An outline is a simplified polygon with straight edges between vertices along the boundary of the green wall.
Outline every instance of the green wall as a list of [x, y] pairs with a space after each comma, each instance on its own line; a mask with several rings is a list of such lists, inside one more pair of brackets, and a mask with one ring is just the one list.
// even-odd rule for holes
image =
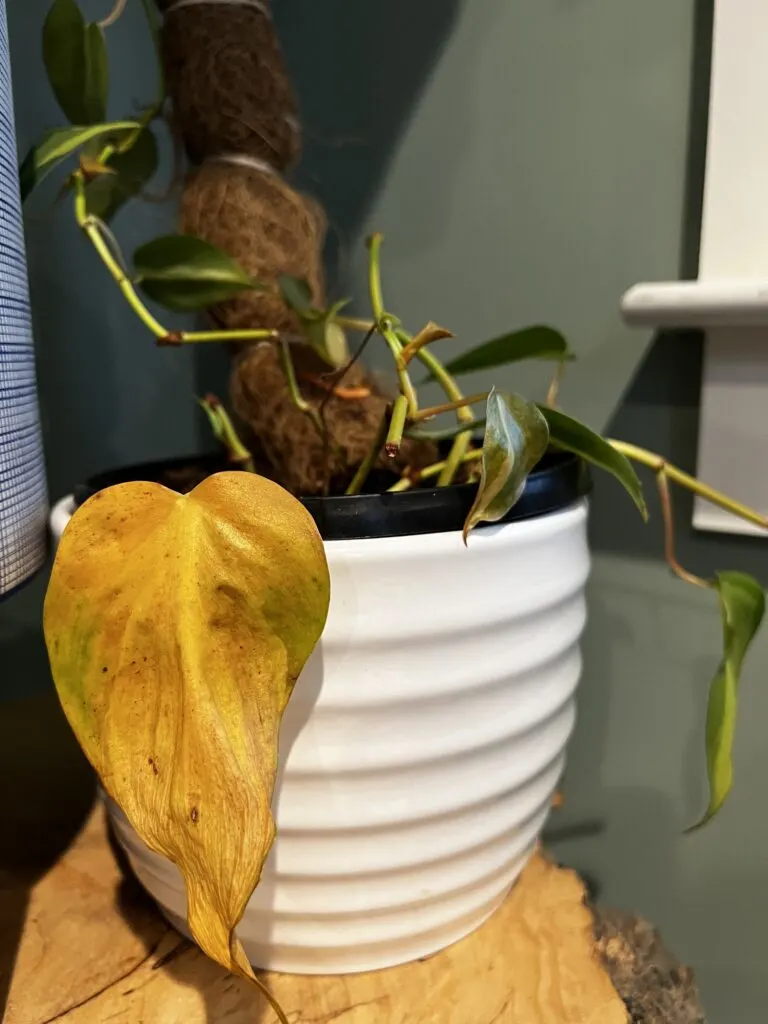
[[[701, 341], [694, 334], [651, 338], [622, 328], [616, 308], [623, 289], [636, 281], [689, 274], [695, 263], [711, 0], [481, 0], [368, 0], [282, 0], [274, 9], [304, 110], [307, 153], [298, 178], [327, 205], [331, 230], [329, 256], [339, 291], [363, 292], [362, 239], [374, 227], [385, 232], [385, 291], [388, 305], [414, 328], [430, 317], [455, 329], [460, 343], [477, 342], [512, 325], [544, 320], [563, 328], [580, 355], [562, 391], [565, 407], [597, 426], [666, 453], [690, 470], [695, 460]], [[696, 837], [680, 835], [704, 805], [702, 735], [706, 686], [718, 660], [719, 626], [711, 598], [670, 579], [661, 559], [659, 524], [642, 527], [625, 496], [608, 481], [597, 480], [591, 521], [594, 562], [579, 725], [571, 748], [566, 805], [551, 826], [556, 853], [594, 878], [605, 900], [651, 917], [677, 954], [695, 966], [713, 1024], [749, 1024], [764, 1019], [768, 982], [762, 980], [768, 949], [761, 913], [768, 910], [768, 822], [760, 801], [768, 754], [761, 737], [768, 718], [768, 638], [759, 641], [744, 677], [734, 796], [719, 820]], [[50, 476], [55, 497], [82, 474], [103, 465], [196, 447], [205, 440], [188, 400], [199, 379], [218, 368], [161, 360], [96, 271], [61, 213], [30, 228], [29, 245]], [[11, 1], [10, 10], [19, 136], [26, 141], [56, 118], [33, 60], [46, 0]], [[38, 625], [41, 584], [0, 608], [3, 690], [18, 692], [48, 685]], [[696, 535], [690, 528], [690, 502], [678, 501], [681, 558], [694, 571], [745, 567], [768, 583], [768, 556], [758, 541]], [[131, 22], [118, 61], [118, 87], [125, 101], [136, 95], [136, 52], [152, 74], [138, 22]], [[134, 243], [172, 220], [165, 208], [148, 208], [119, 226]], [[541, 367], [505, 373], [501, 382], [536, 395], [546, 386]]]
[[[712, 16], [712, 2], [648, 0], [431, 3], [415, 25], [407, 19], [414, 4], [393, 0], [390, 20], [377, 2], [369, 23], [323, 32], [350, 4], [325, 0], [326, 21], [308, 11], [310, 0], [283, 0], [284, 31], [311, 115], [310, 158], [303, 171], [304, 185], [322, 195], [328, 207], [343, 285], [364, 294], [362, 238], [374, 228], [384, 231], [386, 303], [415, 329], [430, 317], [456, 330], [457, 344], [481, 341], [512, 325], [543, 321], [562, 327], [580, 355], [561, 392], [566, 408], [600, 428], [667, 454], [689, 470], [695, 467], [702, 339], [683, 332], [655, 338], [623, 328], [616, 309], [623, 289], [638, 281], [695, 275]], [[753, 1024], [766, 1016], [768, 944], [762, 917], [768, 910], [768, 817], [762, 811], [763, 779], [767, 776], [768, 634], [758, 641], [745, 672], [736, 758], [736, 791], [721, 817], [699, 835], [682, 836], [704, 807], [703, 727], [707, 686], [719, 659], [720, 626], [712, 597], [671, 579], [662, 560], [659, 522], [643, 527], [624, 493], [607, 480], [596, 481], [591, 532], [594, 558], [579, 721], [567, 771], [566, 804], [549, 829], [557, 855], [593, 878], [605, 901], [645, 914], [659, 926], [672, 949], [695, 967], [712, 1024]], [[680, 558], [697, 573], [732, 567], [753, 571], [768, 585], [768, 553], [759, 541], [694, 533], [689, 500], [677, 500]], [[541, 367], [503, 373], [502, 382], [535, 395], [546, 385]], [[472, 379], [472, 391], [492, 382], [482, 375]]]

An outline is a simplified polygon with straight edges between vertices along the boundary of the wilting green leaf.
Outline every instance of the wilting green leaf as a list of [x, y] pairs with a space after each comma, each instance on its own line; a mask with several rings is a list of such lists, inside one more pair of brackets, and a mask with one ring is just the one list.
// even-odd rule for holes
[[483, 447], [481, 480], [475, 500], [464, 525], [465, 543], [471, 529], [482, 521], [495, 522], [502, 518], [514, 505], [522, 493], [529, 473], [540, 460], [547, 449], [549, 434], [546, 421], [536, 405], [515, 394], [503, 394], [494, 389], [487, 395], [486, 428]]
[[105, 164], [111, 173], [102, 175], [89, 182], [86, 190], [86, 199], [88, 212], [108, 222], [123, 204], [136, 195], [146, 186], [155, 173], [158, 163], [158, 151], [155, 136], [148, 126], [136, 134], [136, 138], [130, 148], [114, 153]]
[[737, 709], [738, 685], [744, 657], [762, 621], [765, 609], [765, 594], [759, 583], [751, 575], [730, 571], [716, 574], [715, 583], [719, 596], [723, 630], [724, 657], [710, 687], [706, 726], [706, 752], [710, 794], [708, 807], [702, 819], [688, 831], [700, 828], [712, 819], [724, 804], [732, 785], [733, 778], [732, 755]]
[[40, 143], [33, 147], [26, 156], [19, 170], [22, 202], [31, 192], [55, 166], [78, 149], [94, 139], [118, 135], [138, 129], [140, 125], [133, 121], [122, 121], [109, 123], [53, 129], [44, 136]]
[[273, 482], [249, 473], [228, 472], [211, 476], [185, 497], [154, 483], [123, 483], [95, 495], [77, 511], [62, 537], [45, 599], [44, 628], [53, 676], [63, 708], [81, 746], [110, 794], [147, 846], [177, 864], [185, 880], [190, 931], [206, 953], [232, 971], [253, 977], [234, 930], [256, 885], [275, 833], [270, 805], [276, 770], [279, 723], [295, 683], [324, 628], [329, 598], [329, 577], [322, 543], [312, 519], [299, 502]]
[[572, 359], [566, 340], [559, 332], [548, 326], [534, 326], [508, 333], [482, 344], [464, 353], [446, 365], [446, 370], [453, 375], [457, 375], [504, 365], [521, 360], [538, 358], [551, 360]]
[[155, 239], [138, 248], [134, 255], [134, 264], [138, 282], [148, 296], [170, 309], [184, 311], [199, 310], [226, 300], [243, 291], [261, 288], [229, 255], [201, 238], [176, 234]]
[[575, 453], [588, 462], [610, 473], [625, 487], [640, 511], [643, 518], [647, 520], [647, 509], [639, 479], [630, 461], [607, 441], [584, 424], [548, 406], [538, 406], [548, 423], [551, 443], [558, 448]]
[[43, 57], [50, 84], [62, 111], [73, 124], [89, 124], [104, 121], [106, 117], [108, 86], [108, 61], [102, 29], [96, 24], [86, 24], [76, 0], [54, 0], [43, 26]]
[[286, 305], [301, 317], [305, 316], [309, 313], [317, 312], [312, 309], [312, 294], [310, 286], [305, 280], [285, 274], [280, 274], [277, 279], [282, 298]]

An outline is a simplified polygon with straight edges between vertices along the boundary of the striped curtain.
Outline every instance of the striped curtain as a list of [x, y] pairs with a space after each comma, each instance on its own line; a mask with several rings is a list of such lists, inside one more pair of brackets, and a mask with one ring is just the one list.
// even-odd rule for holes
[[19, 193], [5, 0], [0, 0], [0, 599], [28, 579], [43, 563], [46, 553], [47, 500], [38, 411], [29, 297]]

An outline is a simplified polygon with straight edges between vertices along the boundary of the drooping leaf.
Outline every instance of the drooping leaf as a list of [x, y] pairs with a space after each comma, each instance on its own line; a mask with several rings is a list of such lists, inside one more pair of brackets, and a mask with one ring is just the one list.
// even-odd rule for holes
[[104, 121], [106, 117], [108, 86], [108, 60], [102, 29], [96, 24], [87, 24], [75, 0], [54, 0], [43, 26], [43, 58], [51, 87], [62, 111], [73, 124], [89, 124]]
[[286, 305], [301, 317], [305, 316], [309, 313], [315, 312], [312, 307], [312, 294], [310, 286], [306, 280], [288, 275], [280, 274], [277, 280], [281, 295]]
[[136, 121], [122, 121], [116, 122], [54, 129], [46, 134], [41, 141], [29, 151], [19, 169], [21, 196], [23, 202], [31, 192], [54, 167], [78, 149], [94, 139], [101, 138], [106, 139], [113, 135], [119, 135], [137, 130], [140, 126]]
[[465, 543], [471, 529], [482, 521], [495, 522], [502, 518], [514, 505], [522, 493], [529, 473], [540, 460], [547, 449], [549, 434], [546, 421], [535, 404], [515, 394], [504, 394], [494, 389], [487, 395], [486, 424], [482, 458], [482, 475], [475, 500], [464, 525], [464, 537]]
[[507, 333], [482, 344], [464, 353], [446, 365], [446, 370], [454, 376], [466, 373], [492, 368], [527, 359], [544, 359], [549, 360], [572, 359], [566, 340], [559, 332], [550, 327], [541, 325]]
[[123, 204], [136, 195], [146, 186], [155, 173], [158, 165], [158, 152], [156, 140], [151, 128], [147, 127], [136, 133], [135, 140], [129, 148], [115, 152], [105, 164], [110, 173], [100, 175], [90, 182], [86, 189], [86, 203], [89, 212], [108, 222]]
[[575, 453], [586, 461], [611, 474], [623, 485], [630, 495], [644, 518], [648, 515], [640, 481], [630, 461], [607, 441], [584, 424], [551, 407], [540, 405], [540, 409], [548, 423], [551, 443], [558, 448]]
[[229, 255], [206, 241], [197, 237], [177, 234], [160, 237], [149, 242], [137, 249], [134, 255], [134, 265], [138, 282], [145, 293], [151, 298], [170, 309], [184, 311], [199, 310], [226, 300], [243, 291], [261, 288]]
[[744, 657], [763, 619], [765, 608], [765, 593], [759, 583], [751, 575], [731, 571], [716, 574], [715, 583], [719, 598], [723, 630], [723, 659], [710, 687], [706, 725], [706, 754], [710, 793], [708, 807], [702, 819], [688, 830], [690, 832], [702, 827], [714, 817], [723, 805], [732, 786], [733, 776], [732, 756], [736, 719], [739, 680]]
[[249, 473], [227, 472], [210, 477], [184, 497], [154, 483], [123, 483], [95, 495], [76, 512], [61, 540], [46, 597], [43, 623], [53, 676], [66, 715], [82, 747], [108, 791], [147, 846], [176, 863], [185, 879], [190, 931], [206, 953], [228, 969], [253, 978], [234, 930], [256, 885], [275, 833], [270, 804], [276, 769], [279, 722], [294, 685], [324, 626], [329, 600], [329, 577], [322, 543], [313, 521], [300, 503], [273, 482]]

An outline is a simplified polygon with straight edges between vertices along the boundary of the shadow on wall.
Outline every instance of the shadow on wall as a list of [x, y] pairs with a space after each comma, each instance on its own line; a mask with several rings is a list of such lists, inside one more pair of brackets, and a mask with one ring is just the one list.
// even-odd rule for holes
[[[412, 0], [369, 0], [365, 3], [351, 3], [347, 0], [285, 0], [273, 10], [289, 71], [299, 96], [304, 135], [304, 155], [294, 183], [323, 202], [329, 221], [329, 260], [331, 277], [337, 272], [352, 241], [357, 238], [380, 186], [385, 179], [391, 159], [417, 105], [419, 96], [455, 25], [462, 0], [427, 0], [415, 5]], [[433, 165], [422, 168], [425, 176], [435, 173], [445, 154], [435, 153]]]

